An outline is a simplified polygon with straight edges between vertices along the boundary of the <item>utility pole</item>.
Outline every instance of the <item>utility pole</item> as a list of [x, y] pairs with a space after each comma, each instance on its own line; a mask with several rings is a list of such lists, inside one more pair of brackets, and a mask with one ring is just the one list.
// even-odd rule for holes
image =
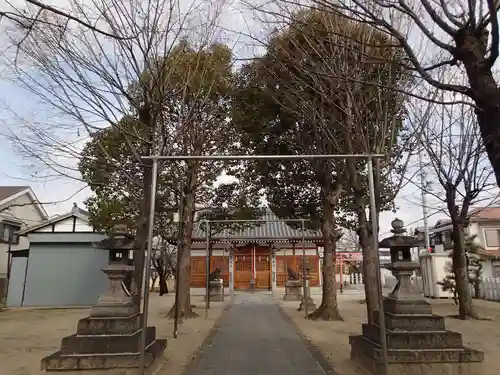
[[427, 189], [430, 183], [426, 179], [426, 173], [424, 167], [422, 152], [423, 150], [423, 145], [420, 149], [418, 154], [419, 158], [420, 177], [421, 183], [421, 195], [423, 216], [424, 228], [425, 248], [427, 252], [430, 247], [428, 219], [427, 193]]

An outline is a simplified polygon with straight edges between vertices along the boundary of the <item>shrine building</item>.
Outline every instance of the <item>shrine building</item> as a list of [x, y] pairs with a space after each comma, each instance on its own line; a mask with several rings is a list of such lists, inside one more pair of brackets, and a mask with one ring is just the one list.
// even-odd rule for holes
[[[238, 230], [224, 230], [211, 236], [212, 244], [212, 255], [210, 263], [210, 271], [220, 268], [226, 292], [251, 290], [251, 280], [255, 281], [255, 291], [271, 291], [275, 293], [284, 293], [284, 285], [287, 279], [287, 268], [291, 268], [298, 273], [302, 272], [301, 268], [303, 253], [303, 248], [310, 268], [310, 285], [312, 294], [321, 293], [321, 267], [318, 249], [322, 247], [322, 232], [304, 229], [304, 244], [302, 244], [302, 231], [300, 227], [296, 229], [277, 217], [269, 208], [262, 217], [263, 224]], [[191, 251], [191, 295], [205, 295], [206, 275], [206, 235], [202, 228], [194, 229]]]

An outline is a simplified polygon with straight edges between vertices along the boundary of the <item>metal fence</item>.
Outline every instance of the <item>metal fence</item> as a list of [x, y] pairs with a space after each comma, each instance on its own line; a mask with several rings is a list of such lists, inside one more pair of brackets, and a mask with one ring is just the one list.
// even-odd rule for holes
[[490, 277], [492, 278], [485, 278], [482, 283], [481, 288], [483, 299], [493, 301], [500, 301], [500, 278], [496, 278]]

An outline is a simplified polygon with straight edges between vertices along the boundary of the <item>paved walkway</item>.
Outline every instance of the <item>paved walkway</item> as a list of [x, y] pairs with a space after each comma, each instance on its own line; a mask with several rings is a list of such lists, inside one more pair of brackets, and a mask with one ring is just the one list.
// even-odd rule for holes
[[207, 345], [200, 351], [199, 356], [186, 370], [185, 375], [316, 375], [333, 374], [323, 369], [301, 338], [297, 335], [296, 330], [285, 318], [271, 295], [256, 293], [254, 294], [241, 294], [235, 295], [233, 304], [225, 314], [220, 327]]

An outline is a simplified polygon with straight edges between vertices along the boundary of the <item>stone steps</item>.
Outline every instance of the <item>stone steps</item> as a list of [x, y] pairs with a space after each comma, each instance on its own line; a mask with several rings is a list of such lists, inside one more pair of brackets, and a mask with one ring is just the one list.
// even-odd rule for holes
[[[449, 349], [388, 349], [388, 363], [399, 363], [403, 362], [408, 363], [451, 363], [482, 362], [484, 359], [484, 355], [482, 352], [465, 347]], [[377, 361], [382, 362], [383, 356], [383, 349], [379, 344], [360, 335], [349, 337], [350, 345], [357, 344], [357, 348], [361, 348], [365, 355]]]
[[[439, 331], [392, 331], [387, 329], [386, 332], [387, 347], [391, 349], [411, 349], [415, 350], [424, 349], [460, 349], [463, 345], [461, 334], [445, 330]], [[379, 326], [366, 324], [362, 324], [362, 333], [364, 337], [376, 343], [380, 343], [380, 331]]]
[[[104, 353], [138, 353], [139, 351], [142, 330], [139, 330], [132, 334], [119, 334], [111, 335], [107, 334], [103, 335], [79, 335], [75, 334], [70, 336], [64, 337], [62, 340], [60, 353], [64, 355], [77, 353], [81, 354]], [[156, 336], [156, 327], [147, 327], [146, 336], [146, 345], [152, 344]]]
[[[445, 322], [444, 317], [432, 314], [396, 314], [385, 312], [385, 321], [386, 329], [394, 331], [445, 331]], [[379, 311], [375, 311], [375, 321], [379, 322]]]
[[[51, 371], [89, 370], [98, 369], [138, 368], [139, 358], [139, 353], [131, 353], [119, 354], [115, 353], [87, 354], [64, 354], [57, 352], [42, 359], [42, 370]], [[166, 340], [160, 339], [155, 341], [146, 348], [145, 355], [145, 366], [148, 367], [153, 363], [156, 358], [161, 356], [166, 346]]]
[[86, 317], [78, 321], [77, 328], [77, 335], [82, 335], [125, 334], [133, 334], [142, 328], [142, 314], [136, 314], [130, 317], [120, 318], [102, 318]]

